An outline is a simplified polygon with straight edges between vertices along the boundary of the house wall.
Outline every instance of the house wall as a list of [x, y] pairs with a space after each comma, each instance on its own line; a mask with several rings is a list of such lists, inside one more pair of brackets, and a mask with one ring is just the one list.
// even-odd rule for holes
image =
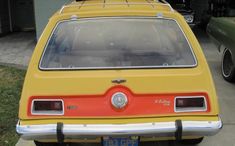
[[34, 0], [34, 8], [35, 14], [36, 28], [36, 32], [37, 38], [38, 40], [40, 36], [45, 27], [48, 22], [49, 18], [59, 9], [66, 3], [72, 0]]

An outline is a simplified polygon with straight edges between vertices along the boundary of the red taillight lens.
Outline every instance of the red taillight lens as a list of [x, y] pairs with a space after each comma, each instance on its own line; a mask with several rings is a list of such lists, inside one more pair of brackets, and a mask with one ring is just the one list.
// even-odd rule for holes
[[175, 111], [180, 112], [182, 111], [183, 112], [200, 111], [205, 111], [207, 108], [206, 104], [205, 97], [176, 97], [175, 102]]
[[34, 110], [37, 111], [43, 111], [47, 110], [45, 111], [52, 110], [61, 111], [62, 109], [62, 102], [60, 101], [35, 101], [34, 104]]
[[63, 114], [63, 102], [60, 100], [54, 100], [56, 101], [50, 100], [34, 100], [33, 103], [32, 110], [32, 114], [42, 114], [40, 115], [49, 114], [54, 115]]
[[176, 107], [204, 107], [204, 98], [179, 98], [177, 99], [176, 100]]

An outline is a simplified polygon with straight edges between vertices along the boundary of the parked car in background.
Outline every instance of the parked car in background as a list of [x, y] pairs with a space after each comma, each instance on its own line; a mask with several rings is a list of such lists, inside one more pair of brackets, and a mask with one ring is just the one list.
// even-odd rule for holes
[[[223, 54], [221, 64], [221, 71], [224, 78], [226, 80], [230, 82], [235, 82], [235, 9], [233, 9], [229, 8], [227, 12], [227, 17], [212, 17], [207, 27], [207, 31], [209, 35], [218, 47], [219, 49], [219, 51], [223, 51]], [[233, 4], [235, 4], [234, 1]], [[235, 6], [233, 6], [234, 8], [235, 8]]]
[[140, 141], [176, 140], [181, 143], [194, 144], [200, 143], [204, 136], [210, 136], [218, 133], [222, 126], [222, 122], [219, 116], [218, 100], [212, 78], [202, 50], [196, 38], [184, 18], [167, 3], [155, 1], [137, 0], [126, 1], [108, 0], [85, 0], [65, 5], [62, 9], [52, 16], [35, 49], [27, 71], [20, 101], [19, 120], [16, 129], [23, 139], [34, 140], [37, 146], [60, 145], [66, 145], [70, 142], [92, 142], [103, 143], [103, 146], [107, 146], [112, 144], [137, 146]]
[[176, 11], [177, 11], [182, 15], [183, 15], [186, 21], [190, 26], [191, 27], [195, 26], [195, 11], [191, 8], [190, 4], [190, 0], [167, 0]]

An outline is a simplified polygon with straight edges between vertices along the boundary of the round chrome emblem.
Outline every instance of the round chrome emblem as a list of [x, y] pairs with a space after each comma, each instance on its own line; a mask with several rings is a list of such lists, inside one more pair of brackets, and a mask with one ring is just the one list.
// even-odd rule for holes
[[113, 106], [116, 108], [120, 108], [118, 109], [125, 107], [128, 102], [127, 96], [123, 93], [122, 92], [118, 92], [114, 94], [113, 95], [111, 101]]

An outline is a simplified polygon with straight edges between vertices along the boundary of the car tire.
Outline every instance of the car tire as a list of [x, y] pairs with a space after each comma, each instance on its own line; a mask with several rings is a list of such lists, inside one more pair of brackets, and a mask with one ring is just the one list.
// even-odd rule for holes
[[193, 139], [188, 139], [180, 140], [179, 143], [186, 145], [196, 145], [202, 142], [203, 138], [202, 136], [201, 138]]
[[230, 50], [227, 48], [226, 48], [223, 53], [221, 68], [223, 78], [227, 81], [230, 82], [235, 82], [235, 66], [232, 58], [232, 54]]

